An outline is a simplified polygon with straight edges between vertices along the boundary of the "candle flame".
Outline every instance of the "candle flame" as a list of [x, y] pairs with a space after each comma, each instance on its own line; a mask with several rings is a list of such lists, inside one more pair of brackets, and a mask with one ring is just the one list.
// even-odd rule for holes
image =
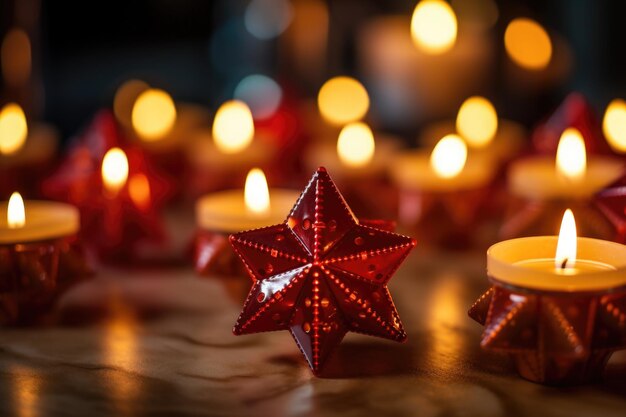
[[253, 139], [255, 132], [252, 114], [246, 103], [238, 100], [231, 100], [222, 104], [216, 113], [213, 125], [213, 138], [217, 147], [222, 153], [229, 154], [239, 153], [248, 147]]
[[467, 147], [462, 139], [458, 135], [450, 134], [442, 138], [437, 144], [431, 153], [430, 164], [436, 175], [442, 178], [453, 178], [460, 174], [464, 167], [467, 159]]
[[28, 131], [27, 123], [25, 115], [21, 107], [15, 103], [9, 103], [4, 106], [0, 112], [0, 154], [12, 154], [20, 150], [26, 142]]
[[253, 168], [249, 172], [246, 179], [244, 191], [244, 198], [246, 209], [250, 212], [257, 215], [263, 215], [268, 213], [270, 208], [270, 199], [268, 186], [265, 175], [261, 169], [257, 168]]
[[11, 196], [8, 203], [7, 212], [7, 222], [9, 229], [15, 229], [19, 228], [24, 227], [26, 221], [25, 216], [25, 209], [23, 200], [19, 192], [14, 192]]
[[446, 52], [454, 46], [457, 36], [457, 19], [455, 13], [448, 3], [441, 0], [422, 0], [416, 6], [413, 13], [411, 23], [411, 34], [414, 44], [419, 48], [430, 54], [441, 54]]
[[373, 157], [375, 149], [375, 143], [373, 133], [367, 124], [359, 122], [346, 125], [341, 131], [337, 143], [337, 151], [341, 162], [348, 166], [357, 168], [365, 166], [370, 163]]
[[163, 90], [155, 89], [149, 89], [142, 92], [138, 97], [133, 107], [131, 116], [133, 128], [144, 141], [155, 141], [161, 139], [172, 130], [177, 116], [174, 102], [169, 94]]
[[552, 56], [552, 45], [550, 37], [543, 27], [538, 23], [530, 19], [524, 18], [517, 18], [510, 22], [505, 31], [504, 41], [506, 50], [510, 58], [517, 64], [525, 69], [534, 70], [541, 70], [548, 66]]
[[129, 166], [127, 157], [123, 150], [119, 148], [111, 148], [105, 155], [103, 159], [101, 172], [105, 188], [110, 192], [114, 194], [118, 192], [126, 183], [129, 171]]
[[482, 148], [490, 144], [494, 138], [498, 127], [498, 118], [496, 110], [490, 101], [483, 97], [477, 96], [473, 96], [464, 101], [459, 109], [456, 121], [456, 128], [458, 132], [467, 142], [469, 146], [477, 148]]
[[130, 177], [128, 190], [131, 199], [135, 205], [137, 207], [144, 210], [150, 206], [151, 200], [151, 194], [150, 185], [147, 177], [143, 174], [135, 174]]
[[568, 180], [574, 181], [578, 181], [584, 177], [586, 172], [586, 151], [584, 141], [580, 132], [574, 128], [568, 128], [562, 134], [557, 148], [556, 161], [557, 172]]
[[320, 89], [318, 95], [318, 108], [323, 118], [328, 122], [337, 126], [341, 126], [351, 122], [355, 122], [363, 118], [369, 109], [370, 101], [368, 93], [364, 86], [357, 80], [353, 78], [344, 76], [340, 76], [329, 79]]
[[603, 120], [603, 131], [612, 149], [621, 153], [626, 153], [626, 101], [619, 99], [614, 99], [607, 107]]
[[570, 209], [567, 209], [563, 216], [556, 250], [555, 263], [555, 267], [558, 269], [573, 268], [576, 262], [577, 248], [577, 235], [575, 219], [573, 213]]

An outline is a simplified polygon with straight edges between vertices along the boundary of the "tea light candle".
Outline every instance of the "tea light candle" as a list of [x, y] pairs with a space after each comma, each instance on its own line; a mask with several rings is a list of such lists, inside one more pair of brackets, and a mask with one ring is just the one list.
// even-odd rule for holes
[[437, 144], [430, 155], [423, 151], [406, 152], [400, 155], [389, 168], [393, 179], [400, 188], [422, 192], [442, 193], [475, 189], [487, 185], [493, 176], [495, 170], [478, 157], [468, 159], [468, 153], [466, 143], [457, 135], [451, 134], [442, 138]]
[[196, 217], [198, 226], [203, 230], [229, 234], [244, 230], [254, 229], [284, 221], [284, 214], [289, 211], [298, 197], [299, 193], [293, 190], [281, 189], [269, 189], [264, 173], [259, 168], [254, 168], [248, 173], [244, 189], [227, 190], [206, 195], [198, 200], [196, 206]]
[[507, 352], [514, 358], [519, 372], [525, 379], [547, 384], [564, 384], [581, 383], [600, 376], [609, 357], [614, 350], [626, 348], [625, 340], [626, 328], [613, 325], [616, 314], [623, 314], [618, 307], [626, 298], [626, 246], [603, 240], [577, 237], [575, 219], [569, 208], [564, 214], [559, 236], [539, 236], [513, 239], [494, 244], [487, 252], [487, 272], [493, 287], [479, 299], [469, 311], [470, 316], [485, 326], [481, 344], [483, 348]]
[[0, 175], [3, 179], [0, 183], [0, 191], [9, 193], [12, 189], [33, 190], [37, 188], [36, 179], [48, 169], [53, 160], [58, 145], [58, 132], [51, 126], [40, 122], [34, 123], [28, 123], [22, 108], [16, 103], [8, 103], [0, 111]]
[[422, 131], [419, 141], [422, 145], [431, 146], [438, 140], [448, 134], [457, 134], [465, 140], [471, 153], [481, 154], [497, 162], [505, 161], [517, 154], [524, 144], [526, 132], [522, 125], [516, 122], [499, 117], [493, 104], [486, 98], [478, 96], [472, 96], [465, 100], [458, 110], [456, 120], [446, 120], [428, 125]]
[[269, 189], [264, 173], [259, 168], [254, 168], [248, 173], [244, 190], [237, 189], [211, 193], [200, 198], [196, 204], [196, 221], [199, 229], [196, 238], [194, 260], [196, 271], [201, 274], [215, 273], [225, 275], [237, 275], [241, 269], [232, 250], [228, 241], [228, 235], [244, 230], [257, 229], [284, 221], [285, 213], [288, 213], [299, 196], [298, 191], [285, 189]]
[[116, 118], [125, 129], [130, 138], [149, 151], [157, 153], [169, 153], [173, 150], [180, 150], [191, 138], [195, 130], [208, 121], [209, 111], [200, 106], [186, 103], [175, 103], [171, 96], [164, 90], [152, 88], [147, 84], [138, 80], [129, 80], [120, 87], [116, 94], [113, 105]]
[[304, 160], [307, 170], [314, 171], [318, 166], [323, 165], [334, 174], [336, 181], [340, 183], [346, 179], [355, 179], [384, 175], [400, 147], [399, 141], [389, 136], [375, 134], [365, 122], [354, 122], [346, 125], [341, 130], [335, 143], [320, 142], [312, 144], [306, 151], [304, 155]]
[[520, 197], [533, 200], [576, 199], [586, 199], [590, 197], [602, 188], [620, 177], [624, 170], [624, 164], [620, 159], [607, 156], [595, 156], [588, 161], [583, 139], [579, 131], [573, 128], [568, 128], [562, 134], [557, 151], [556, 160], [548, 156], [534, 156], [515, 161], [510, 167], [508, 175], [508, 187], [513, 194]]
[[19, 193], [15, 192], [7, 203], [0, 204], [0, 245], [4, 245], [52, 240], [77, 234], [80, 228], [80, 220], [78, 208], [67, 204], [48, 201], [24, 201]]
[[272, 139], [256, 133], [251, 112], [246, 104], [237, 100], [232, 100], [223, 104], [216, 113], [212, 130], [204, 129], [198, 130], [194, 135], [186, 151], [192, 167], [196, 172], [193, 178], [199, 183], [191, 186], [196, 191], [207, 191], [231, 186], [234, 181], [239, 180], [238, 176], [255, 166], [267, 166], [275, 156], [277, 150], [271, 145]]

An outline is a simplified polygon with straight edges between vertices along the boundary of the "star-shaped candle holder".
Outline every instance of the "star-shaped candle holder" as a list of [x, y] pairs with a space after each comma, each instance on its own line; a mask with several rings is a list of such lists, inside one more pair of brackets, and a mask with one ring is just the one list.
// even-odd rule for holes
[[414, 239], [360, 224], [346, 203], [325, 169], [319, 167], [283, 224], [237, 233], [230, 237], [231, 244], [253, 280], [253, 284], [233, 331], [236, 335], [279, 330], [289, 330], [314, 373], [319, 375], [331, 353], [349, 331], [376, 336], [401, 342], [407, 337], [387, 287], [387, 282], [415, 245]]
[[469, 311], [470, 317], [484, 326], [481, 345], [485, 349], [510, 355], [520, 375], [531, 381], [548, 385], [573, 385], [592, 381], [600, 378], [611, 355], [614, 351], [626, 348], [626, 290], [591, 291], [585, 294], [577, 293], [541, 291], [518, 288], [503, 284], [492, 278], [493, 286], [476, 301]]
[[621, 243], [626, 243], [626, 175], [619, 179], [596, 194], [594, 200], [595, 206], [605, 217], [612, 224], [612, 237], [614, 241]]
[[14, 244], [0, 244], [0, 326], [9, 325], [33, 324], [45, 321], [48, 317], [55, 300], [69, 287], [92, 274], [91, 268], [87, 264], [82, 245], [76, 235], [49, 240]]

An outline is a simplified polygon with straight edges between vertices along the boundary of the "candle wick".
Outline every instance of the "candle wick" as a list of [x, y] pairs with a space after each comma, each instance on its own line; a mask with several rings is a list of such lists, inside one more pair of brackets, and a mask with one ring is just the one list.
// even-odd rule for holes
[[564, 258], [564, 259], [561, 265], [561, 269], [565, 269], [568, 261], [568, 258]]

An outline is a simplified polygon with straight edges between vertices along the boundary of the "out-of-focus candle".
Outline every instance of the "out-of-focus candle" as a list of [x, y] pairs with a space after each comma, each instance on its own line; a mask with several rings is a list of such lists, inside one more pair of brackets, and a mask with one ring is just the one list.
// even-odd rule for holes
[[457, 32], [457, 21], [456, 16], [449, 4], [441, 0], [421, 0], [416, 6], [413, 13], [411, 23], [411, 35], [417, 47], [430, 54], [441, 54], [446, 52], [452, 48], [456, 42]]
[[423, 151], [406, 152], [399, 156], [390, 168], [393, 179], [402, 189], [414, 190], [424, 192], [448, 192], [479, 188], [486, 185], [492, 178], [495, 171], [479, 158], [468, 158], [467, 147], [465, 143], [458, 135], [450, 134], [441, 139], [430, 154]]
[[521, 124], [505, 119], [500, 119], [494, 106], [488, 99], [480, 96], [473, 96], [466, 99], [459, 108], [455, 121], [445, 120], [428, 125], [422, 131], [419, 141], [422, 145], [431, 146], [440, 138], [448, 134], [455, 133], [462, 137], [466, 142], [471, 153], [478, 153], [497, 162], [508, 160], [517, 153], [524, 143], [525, 131]]
[[248, 106], [243, 102], [236, 100], [231, 100], [221, 105], [216, 114], [213, 126], [213, 138], [215, 145], [219, 151], [225, 154], [232, 154], [241, 152], [250, 146], [255, 134], [254, 125], [252, 114]]
[[10, 103], [5, 105], [0, 112], [0, 154], [10, 155], [15, 153], [23, 147], [26, 141], [28, 133], [28, 129], [25, 115], [21, 107], [14, 103]]
[[119, 148], [111, 148], [105, 155], [102, 162], [101, 170], [102, 178], [105, 190], [111, 195], [117, 195], [119, 191], [123, 188], [126, 183], [128, 178], [129, 168], [128, 160], [124, 151]]
[[175, 124], [177, 116], [176, 108], [174, 102], [171, 97], [167, 92], [157, 89], [148, 89], [139, 95], [134, 104], [131, 115], [133, 126], [141, 139], [147, 141], [157, 141], [162, 139], [171, 132]]
[[624, 164], [619, 159], [606, 156], [595, 156], [587, 161], [584, 144], [580, 132], [570, 127], [563, 132], [558, 148], [556, 160], [549, 156], [533, 156], [516, 161], [511, 165], [508, 178], [510, 191], [518, 196], [535, 200], [542, 200], [563, 198], [582, 199], [591, 197], [594, 193], [615, 180], [621, 175], [624, 169]]
[[626, 102], [621, 99], [615, 99], [610, 102], [605, 111], [603, 122], [603, 132], [610, 146], [615, 152], [626, 153]]
[[324, 120], [333, 125], [342, 126], [348, 123], [357, 121], [363, 118], [366, 114], [369, 108], [370, 102], [367, 91], [360, 82], [353, 78], [344, 76], [340, 76], [329, 79], [320, 89], [318, 95], [318, 108]]
[[510, 58], [518, 65], [526, 69], [533, 70], [540, 70], [547, 67], [552, 57], [552, 43], [549, 35], [541, 25], [531, 19], [525, 18], [518, 18], [511, 21], [508, 25], [506, 29], [504, 38], [505, 48]]

